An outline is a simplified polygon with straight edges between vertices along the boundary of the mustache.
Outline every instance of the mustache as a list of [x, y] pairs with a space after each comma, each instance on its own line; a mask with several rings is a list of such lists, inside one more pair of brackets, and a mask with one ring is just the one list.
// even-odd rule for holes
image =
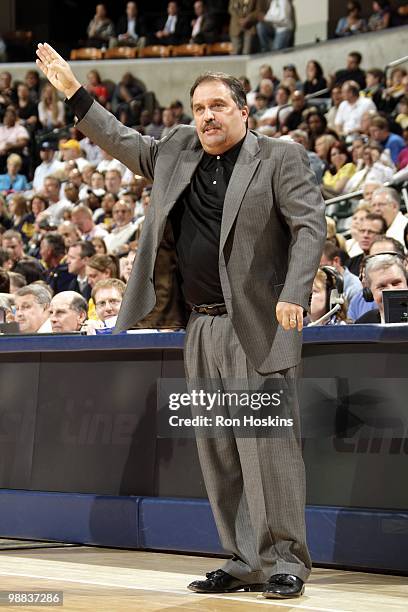
[[222, 126], [218, 123], [214, 121], [210, 121], [203, 126], [202, 131], [203, 132], [207, 131], [207, 130], [215, 128], [220, 129], [221, 129]]

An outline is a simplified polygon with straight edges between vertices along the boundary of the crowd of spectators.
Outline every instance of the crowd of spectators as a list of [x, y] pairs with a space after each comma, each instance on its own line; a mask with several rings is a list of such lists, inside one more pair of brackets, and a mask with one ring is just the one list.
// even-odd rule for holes
[[[30, 69], [20, 83], [9, 72], [0, 73], [0, 311], [6, 322], [17, 322], [22, 333], [84, 331], [113, 326], [136, 253], [152, 186], [142, 176], [137, 176], [79, 132], [67, 108], [50, 84], [42, 82], [37, 72]], [[328, 234], [320, 269], [315, 281], [306, 324], [316, 322], [329, 309], [333, 269], [344, 281], [344, 299], [339, 310], [325, 324], [343, 324], [384, 318], [380, 287], [405, 288], [405, 254], [407, 247], [408, 221], [399, 192], [384, 183], [396, 184], [408, 176], [408, 73], [402, 65], [385, 74], [378, 66], [363, 70], [361, 54], [356, 51], [346, 56], [345, 65], [332, 74], [325, 74], [319, 62], [313, 59], [299, 67], [288, 63], [278, 75], [269, 64], [261, 65], [257, 82], [251, 83], [245, 75], [240, 78], [247, 95], [250, 128], [268, 136], [292, 140], [305, 148], [324, 198], [352, 193], [362, 194], [346, 202], [347, 214], [339, 215], [339, 203], [327, 207]], [[164, 109], [138, 78], [128, 71], [118, 83], [104, 82], [94, 68], [88, 72], [87, 90], [126, 125], [159, 140], [180, 124], [191, 124], [192, 118], [178, 99]]]

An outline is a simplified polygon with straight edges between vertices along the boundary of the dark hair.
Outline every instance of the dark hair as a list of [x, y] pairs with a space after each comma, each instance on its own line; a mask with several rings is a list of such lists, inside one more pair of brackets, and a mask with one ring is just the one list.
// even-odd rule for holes
[[403, 246], [401, 242], [395, 239], [384, 234], [380, 235], [377, 235], [374, 239], [371, 245], [371, 247], [374, 243], [381, 242], [385, 242], [390, 243], [394, 246], [391, 250], [397, 252], [401, 257], [405, 258], [404, 246]]
[[338, 149], [338, 151], [342, 154], [346, 156], [346, 159], [345, 164], [351, 162], [352, 160], [351, 154], [348, 150], [346, 143], [341, 141], [335, 141], [331, 146], [328, 153], [328, 158], [330, 165], [330, 170], [334, 175], [337, 171], [334, 166], [331, 162], [331, 156], [333, 149]]
[[34, 260], [20, 260], [13, 268], [13, 272], [21, 274], [26, 280], [28, 285], [32, 283], [39, 280], [44, 280], [44, 271], [41, 265], [38, 261]]
[[232, 98], [239, 109], [244, 108], [247, 104], [245, 91], [241, 82], [236, 78], [223, 72], [205, 72], [197, 77], [197, 78], [190, 90], [190, 102], [192, 107], [192, 101], [195, 90], [201, 83], [209, 81], [218, 81], [223, 83], [229, 88]]
[[355, 0], [351, 0], [346, 4], [351, 5], [353, 5], [348, 9], [348, 13], [349, 12], [356, 9], [361, 13], [362, 8], [360, 2], [359, 2]]
[[390, 3], [389, 0], [375, 0], [378, 5], [379, 5], [380, 9], [385, 10], [383, 9], [389, 8]]
[[8, 273], [5, 271], [0, 269], [0, 293], [9, 293], [10, 291], [10, 279]]
[[81, 241], [76, 241], [75, 243], [71, 244], [69, 248], [76, 247], [80, 247], [81, 251], [80, 250], [80, 255], [81, 259], [87, 257], [91, 257], [96, 254], [96, 251], [94, 246], [91, 241], [79, 240]]
[[319, 78], [323, 77], [323, 69], [320, 63], [317, 61], [313, 59], [308, 61], [309, 64], [313, 64], [315, 68], [316, 72], [315, 78], [321, 79]]
[[356, 51], [353, 51], [349, 53], [348, 56], [352, 57], [356, 60], [358, 64], [360, 64], [362, 60], [362, 56], [360, 52]]
[[366, 216], [365, 221], [379, 221], [383, 224], [382, 225], [381, 235], [385, 235], [385, 234], [387, 230], [387, 224], [385, 220], [382, 216], [382, 215], [375, 213], [368, 213]]
[[53, 255], [57, 257], [66, 254], [66, 249], [63, 237], [56, 232], [48, 232], [43, 236], [43, 240], [46, 240], [48, 244], [52, 249]]
[[328, 259], [333, 261], [334, 258], [337, 257], [340, 259], [341, 266], [345, 266], [349, 258], [347, 252], [342, 249], [329, 240], [327, 240], [323, 248], [323, 253]]
[[380, 84], [381, 83], [384, 81], [384, 73], [381, 69], [377, 68], [374, 67], [366, 71], [366, 74], [370, 74], [372, 75], [379, 80]]
[[11, 257], [9, 253], [6, 249], [2, 248], [0, 248], [0, 268], [3, 267], [6, 262], [10, 261]]

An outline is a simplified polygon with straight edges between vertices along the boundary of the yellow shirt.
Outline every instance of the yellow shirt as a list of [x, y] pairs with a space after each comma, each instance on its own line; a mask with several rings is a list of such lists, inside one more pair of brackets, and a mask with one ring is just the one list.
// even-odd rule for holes
[[353, 176], [356, 171], [356, 167], [354, 163], [347, 163], [341, 167], [337, 173], [333, 175], [328, 169], [323, 176], [323, 186], [334, 189], [338, 181], [345, 178], [349, 179]]

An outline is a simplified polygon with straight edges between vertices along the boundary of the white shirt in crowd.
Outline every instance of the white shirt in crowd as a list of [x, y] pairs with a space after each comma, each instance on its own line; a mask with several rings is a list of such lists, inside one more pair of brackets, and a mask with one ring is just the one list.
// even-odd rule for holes
[[54, 159], [49, 162], [44, 161], [35, 169], [33, 181], [33, 188], [35, 192], [42, 192], [43, 188], [44, 179], [47, 177], [52, 175], [62, 169], [65, 164], [56, 159]]
[[104, 237], [104, 241], [107, 249], [109, 253], [114, 253], [122, 246], [128, 242], [132, 235], [135, 231], [136, 227], [135, 223], [131, 222], [123, 227], [118, 228], [114, 228], [110, 233]]
[[405, 248], [404, 236], [404, 232], [405, 228], [408, 223], [408, 218], [403, 215], [401, 211], [399, 211], [393, 221], [389, 227], [386, 232], [386, 236], [393, 238], [399, 241]]
[[268, 9], [265, 15], [264, 20], [273, 24], [277, 32], [284, 30], [290, 29], [294, 29], [293, 11], [289, 0], [272, 0]]
[[364, 113], [371, 110], [376, 110], [376, 107], [374, 103], [370, 98], [360, 97], [352, 104], [345, 100], [343, 100], [340, 104], [336, 115], [335, 122], [336, 129], [346, 135], [360, 130], [361, 120]]

